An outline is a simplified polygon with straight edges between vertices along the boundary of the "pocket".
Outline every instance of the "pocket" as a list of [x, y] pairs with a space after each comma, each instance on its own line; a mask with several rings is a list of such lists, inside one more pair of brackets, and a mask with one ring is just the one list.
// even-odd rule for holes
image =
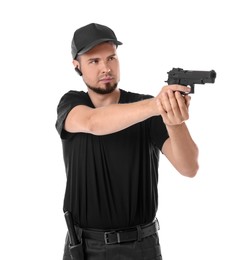
[[71, 246], [70, 244], [69, 246], [69, 250], [72, 260], [85, 260], [84, 251], [82, 241], [81, 242], [81, 243], [77, 245]]
[[162, 260], [161, 251], [158, 234], [157, 233], [143, 239], [140, 243], [142, 243], [141, 246], [143, 259], [146, 260]]

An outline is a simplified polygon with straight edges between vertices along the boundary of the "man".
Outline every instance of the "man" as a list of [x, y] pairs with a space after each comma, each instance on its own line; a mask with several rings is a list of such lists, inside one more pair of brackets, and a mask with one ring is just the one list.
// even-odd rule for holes
[[[142, 94], [128, 92], [118, 88], [120, 77], [119, 61], [117, 54], [117, 47], [122, 44], [111, 29], [103, 25], [92, 23], [80, 28], [75, 31], [72, 42], [72, 54], [74, 68], [82, 78], [87, 87], [87, 92], [81, 91], [70, 91], [61, 98], [57, 109], [58, 115], [56, 126], [62, 140], [67, 179], [64, 203], [64, 212], [70, 212], [73, 217], [75, 228], [81, 248], [80, 257], [90, 260], [109, 259], [162, 259], [157, 231], [159, 227], [155, 217], [158, 203], [158, 194], [157, 189], [159, 152], [161, 151], [178, 171], [185, 176], [194, 177], [198, 169], [198, 149], [191, 137], [185, 122], [189, 118], [188, 111], [190, 96], [181, 94], [181, 92], [189, 92], [189, 87], [178, 85], [164, 86], [156, 97]], [[75, 259], [72, 243], [68, 234], [65, 245], [64, 260]]]

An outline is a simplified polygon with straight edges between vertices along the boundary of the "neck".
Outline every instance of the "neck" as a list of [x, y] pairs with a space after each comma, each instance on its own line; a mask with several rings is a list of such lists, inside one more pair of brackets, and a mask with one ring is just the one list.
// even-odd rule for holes
[[101, 107], [107, 106], [111, 104], [116, 104], [119, 102], [120, 96], [120, 91], [117, 87], [112, 93], [106, 94], [98, 94], [93, 91], [89, 89], [88, 88], [88, 93], [91, 100], [93, 104], [96, 108]]

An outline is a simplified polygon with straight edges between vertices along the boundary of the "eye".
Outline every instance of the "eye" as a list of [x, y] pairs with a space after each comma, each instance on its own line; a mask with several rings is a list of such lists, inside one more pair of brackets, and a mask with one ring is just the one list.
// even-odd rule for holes
[[98, 63], [98, 59], [91, 59], [90, 61], [89, 59], [89, 64], [97, 64]]
[[108, 61], [112, 61], [116, 59], [116, 57], [114, 56], [112, 56], [108, 58]]

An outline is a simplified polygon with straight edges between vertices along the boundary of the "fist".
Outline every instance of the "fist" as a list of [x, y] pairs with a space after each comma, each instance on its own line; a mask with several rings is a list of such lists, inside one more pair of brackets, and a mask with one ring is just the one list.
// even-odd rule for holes
[[189, 119], [189, 113], [188, 109], [190, 104], [191, 97], [188, 95], [184, 95], [180, 93], [183, 92], [189, 92], [190, 88], [184, 86], [178, 85], [170, 85], [163, 87], [162, 90], [156, 98], [157, 100], [157, 105], [161, 116], [162, 116], [163, 120], [166, 125], [178, 125]]

